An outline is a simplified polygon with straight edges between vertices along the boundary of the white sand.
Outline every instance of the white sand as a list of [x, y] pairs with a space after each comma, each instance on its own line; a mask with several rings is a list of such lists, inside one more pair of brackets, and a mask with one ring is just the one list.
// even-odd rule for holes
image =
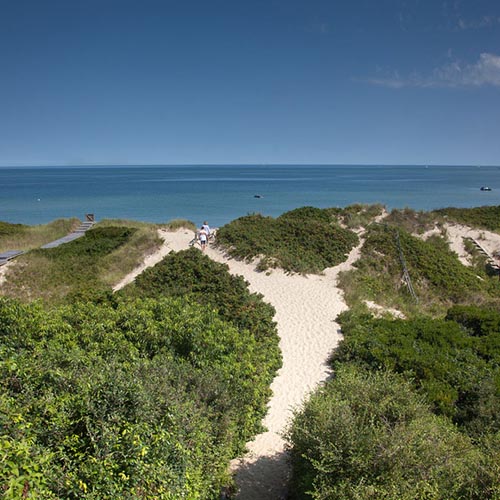
[[9, 268], [13, 265], [13, 261], [10, 261], [4, 264], [5, 265], [0, 266], [0, 287], [5, 282], [6, 276], [7, 273]]
[[[286, 497], [286, 487], [289, 471], [282, 434], [291, 418], [293, 410], [298, 408], [310, 392], [328, 378], [330, 372], [326, 361], [340, 339], [339, 325], [335, 321], [336, 316], [347, 308], [337, 284], [338, 273], [350, 268], [359, 257], [361, 243], [350, 254], [346, 262], [334, 268], [325, 270], [324, 275], [288, 275], [278, 269], [269, 274], [256, 272], [253, 265], [229, 259], [216, 249], [209, 247], [206, 252], [208, 256], [216, 261], [228, 264], [231, 273], [242, 275], [249, 283], [250, 291], [261, 293], [275, 308], [283, 360], [283, 365], [272, 384], [273, 395], [269, 405], [269, 411], [263, 423], [268, 430], [248, 444], [248, 453], [241, 459], [235, 460], [232, 465], [240, 491], [238, 498], [245, 500], [278, 500]], [[192, 231], [182, 229], [175, 232], [159, 230], [163, 243], [158, 252], [147, 257], [143, 263], [113, 288], [117, 290], [134, 280], [143, 270], [157, 263], [172, 250], [177, 251], [188, 248], [188, 244], [194, 235]], [[459, 256], [463, 262], [467, 263], [462, 237], [467, 236], [477, 239], [486, 250], [492, 253], [500, 249], [500, 235], [486, 231], [474, 230], [464, 226], [448, 225], [446, 228], [451, 247]], [[0, 284], [7, 267], [3, 265], [0, 269]], [[370, 304], [375, 309], [381, 308], [375, 304]], [[397, 316], [398, 311], [391, 311]]]
[[[268, 429], [247, 444], [248, 452], [243, 458], [236, 460], [231, 464], [239, 491], [238, 498], [244, 500], [277, 500], [286, 498], [289, 468], [282, 435], [293, 414], [293, 410], [299, 408], [310, 392], [327, 379], [330, 372], [327, 362], [330, 355], [341, 337], [339, 327], [335, 320], [338, 314], [347, 309], [337, 282], [338, 272], [350, 269], [360, 254], [361, 243], [350, 254], [346, 262], [334, 268], [325, 270], [324, 275], [288, 275], [280, 270], [273, 270], [270, 275], [256, 271], [254, 265], [227, 258], [221, 251], [209, 246], [206, 251], [207, 255], [214, 260], [228, 265], [231, 273], [242, 275], [249, 283], [250, 291], [261, 293], [267, 301], [275, 307], [283, 364], [271, 386], [273, 393], [263, 425]], [[149, 257], [147, 262], [117, 285], [116, 289], [133, 280], [144, 268], [157, 262], [171, 250], [179, 251], [186, 248], [194, 233], [185, 229], [173, 232], [163, 230], [160, 234], [164, 242], [158, 254]], [[469, 236], [480, 240], [482, 245], [491, 252], [500, 247], [500, 235], [483, 231], [473, 230], [464, 226], [450, 225], [447, 230], [451, 248], [465, 258], [462, 236]], [[368, 303], [369, 307], [380, 312], [382, 307], [374, 303]], [[403, 317], [398, 310], [389, 310], [395, 317]]]
[[491, 257], [500, 251], [500, 234], [491, 232], [486, 230], [477, 229], [473, 229], [467, 226], [456, 224], [446, 224], [445, 227], [447, 234], [447, 238], [449, 242], [451, 250], [457, 253], [460, 260], [464, 265], [471, 265], [469, 260], [470, 256], [465, 249], [463, 239], [465, 237], [471, 238], [477, 241], [487, 252]]
[[[336, 316], [347, 308], [340, 291], [336, 286], [338, 273], [349, 268], [358, 257], [360, 246], [352, 251], [345, 263], [325, 271], [324, 275], [288, 275], [280, 270], [275, 270], [270, 274], [256, 272], [254, 265], [226, 258], [223, 253], [211, 247], [207, 248], [206, 254], [215, 261], [228, 264], [231, 273], [242, 275], [249, 283], [250, 291], [261, 293], [275, 308], [283, 360], [283, 365], [272, 384], [273, 396], [269, 404], [269, 411], [263, 423], [268, 430], [248, 444], [248, 452], [244, 458], [234, 461], [231, 467], [235, 470], [240, 499], [277, 500], [286, 496], [286, 487], [289, 471], [282, 434], [292, 416], [292, 410], [299, 407], [309, 393], [328, 377], [330, 371], [326, 361], [340, 339], [339, 326], [335, 321]], [[171, 250], [179, 251], [186, 248], [193, 235], [192, 231], [180, 230], [175, 232], [161, 231], [161, 236], [164, 240], [161, 250], [154, 256], [150, 256], [148, 264], [158, 261]], [[148, 265], [144, 264], [114, 288], [120, 288], [134, 279]]]

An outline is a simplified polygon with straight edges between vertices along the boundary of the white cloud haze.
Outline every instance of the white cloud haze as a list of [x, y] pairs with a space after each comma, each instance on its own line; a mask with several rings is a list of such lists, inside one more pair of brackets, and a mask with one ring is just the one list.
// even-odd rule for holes
[[464, 64], [458, 61], [452, 62], [435, 69], [432, 74], [427, 76], [416, 73], [414, 73], [406, 77], [401, 77], [397, 71], [388, 77], [380, 77], [369, 78], [367, 81], [372, 84], [394, 88], [411, 87], [431, 88], [432, 87], [472, 87], [491, 86], [500, 87], [500, 56], [494, 54], [482, 53], [476, 63], [472, 64]]

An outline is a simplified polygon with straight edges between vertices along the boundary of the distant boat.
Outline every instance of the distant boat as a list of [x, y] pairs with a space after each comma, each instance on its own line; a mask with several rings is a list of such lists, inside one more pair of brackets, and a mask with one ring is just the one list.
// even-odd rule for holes
[[263, 198], [263, 196], [259, 194], [255, 194], [254, 197], [255, 198]]
[[492, 191], [492, 188], [491, 188], [487, 186], [483, 186], [479, 189], [482, 191]]

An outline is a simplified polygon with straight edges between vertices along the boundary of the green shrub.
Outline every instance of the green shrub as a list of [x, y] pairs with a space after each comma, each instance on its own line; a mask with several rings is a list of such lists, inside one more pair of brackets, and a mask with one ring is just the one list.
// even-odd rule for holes
[[450, 207], [433, 211], [440, 216], [444, 216], [453, 221], [475, 227], [483, 228], [492, 231], [496, 231], [500, 230], [500, 205], [496, 206], [486, 206], [470, 208], [454, 208]]
[[361, 316], [351, 313], [342, 313], [339, 318], [345, 337], [332, 357], [335, 366], [347, 362], [362, 363], [374, 371], [383, 368], [407, 375], [428, 399], [437, 413], [447, 416], [472, 435], [500, 430], [500, 423], [497, 417], [500, 412], [500, 344], [497, 331], [486, 337], [479, 337], [472, 335], [455, 321], [439, 320], [424, 317], [408, 320], [375, 319], [368, 315]]
[[263, 368], [265, 354], [258, 346], [259, 342], [249, 330], [237, 329], [209, 308], [179, 298], [147, 299], [116, 299], [114, 304], [81, 303], [46, 311], [37, 303], [25, 305], [13, 300], [0, 299], [0, 394], [1, 454], [0, 491], [10, 492], [8, 498], [20, 498], [19, 492], [28, 491], [33, 498], [119, 498], [172, 499], [183, 498], [218, 499], [222, 486], [228, 483], [228, 464], [260, 426], [268, 392], [269, 375]]
[[340, 227], [334, 220], [327, 210], [313, 207], [303, 207], [283, 214], [276, 219], [256, 214], [242, 217], [219, 229], [217, 236], [217, 244], [225, 249], [233, 257], [249, 260], [260, 258], [258, 268], [264, 271], [268, 266], [279, 267], [291, 272], [310, 273], [317, 273], [328, 267], [336, 265], [344, 261], [348, 253], [358, 242], [358, 236], [351, 231]]
[[291, 450], [293, 472], [291, 499], [328, 499], [348, 500], [383, 499], [390, 500], [439, 499], [474, 499], [497, 498], [500, 491], [500, 482], [494, 474], [497, 469], [470, 441], [443, 418], [434, 416], [407, 382], [395, 374], [386, 371], [367, 372], [353, 365], [345, 365], [338, 368], [333, 379], [323, 388], [316, 392], [295, 417], [288, 434]]

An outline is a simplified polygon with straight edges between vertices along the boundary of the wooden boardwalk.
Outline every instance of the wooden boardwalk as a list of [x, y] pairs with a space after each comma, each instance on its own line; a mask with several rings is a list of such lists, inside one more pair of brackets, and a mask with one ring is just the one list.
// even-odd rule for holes
[[83, 236], [87, 230], [91, 228], [94, 224], [94, 221], [86, 221], [81, 224], [75, 231], [59, 239], [52, 242], [46, 244], [41, 247], [43, 249], [48, 249], [57, 247], [63, 244], [67, 243]]
[[10, 260], [24, 253], [24, 251], [20, 250], [12, 250], [0, 254], [0, 266], [4, 265], [5, 264]]
[[486, 264], [492, 269], [500, 272], [500, 260], [489, 254], [487, 250], [482, 247], [478, 241], [472, 238], [469, 237], [465, 239], [467, 239], [472, 242], [477, 249], [486, 259]]
[[[59, 239], [46, 244], [41, 247], [43, 249], [48, 249], [57, 247], [61, 245], [72, 241], [84, 235], [86, 231], [90, 229], [95, 223], [93, 216], [91, 221], [87, 215], [87, 220], [81, 223], [77, 229], [71, 233]], [[11, 250], [0, 254], [0, 266], [4, 265], [10, 260], [26, 252], [19, 250]]]

